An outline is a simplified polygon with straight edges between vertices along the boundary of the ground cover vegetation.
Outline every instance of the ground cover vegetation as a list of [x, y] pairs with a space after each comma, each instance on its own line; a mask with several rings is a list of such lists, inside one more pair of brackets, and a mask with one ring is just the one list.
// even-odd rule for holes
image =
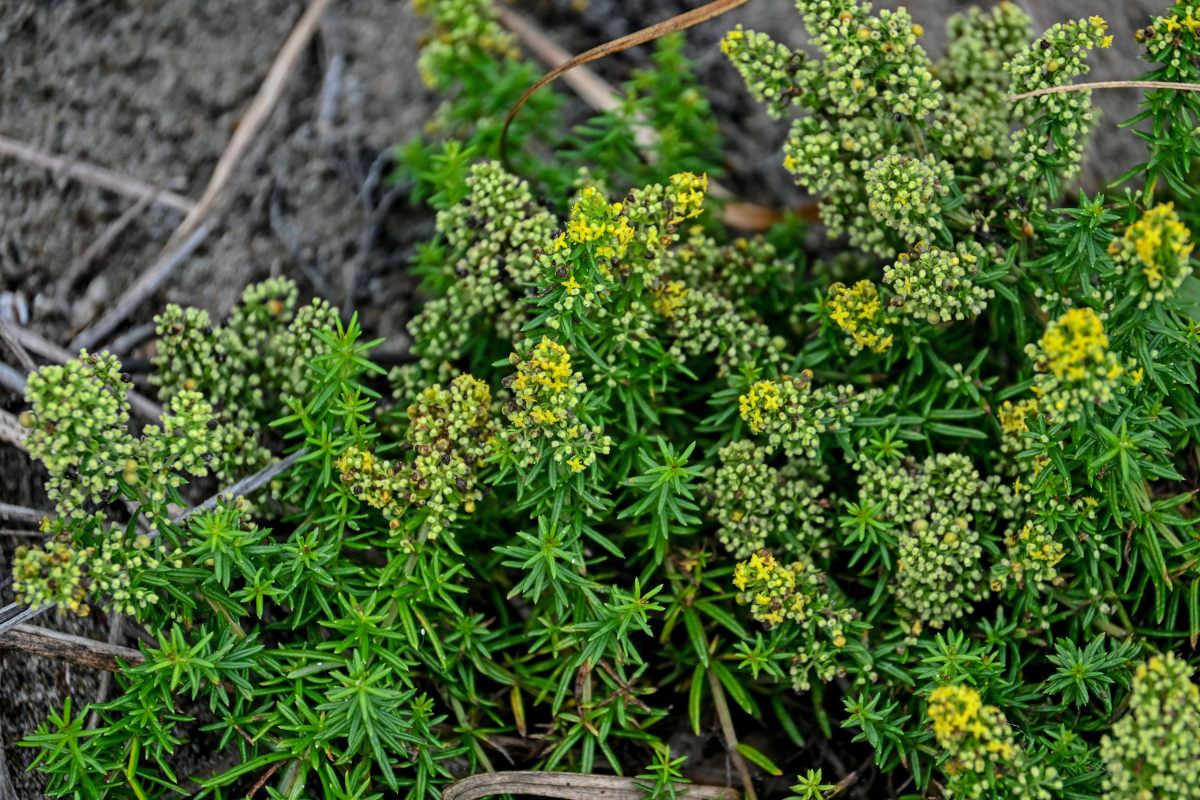
[[[1100, 17], [1057, 24], [1035, 39], [1029, 19], [1010, 2], [950, 17], [948, 52], [935, 62], [921, 46], [923, 27], [906, 13], [843, 0], [798, 0], [816, 56], [736, 27], [721, 47], [771, 114], [794, 120], [779, 160], [820, 201], [820, 221], [840, 255], [818, 261], [803, 251], [807, 223], [790, 217], [759, 236], [741, 236], [722, 225], [709, 181], [720, 177], [723, 144], [676, 36], [658, 42], [654, 68], [634, 75], [617, 110], [563, 131], [553, 89], [535, 95], [512, 128], [507, 165], [495, 152], [505, 112], [539, 73], [482, 0], [422, 0], [433, 27], [419, 67], [447, 100], [425, 136], [400, 147], [396, 179], [438, 210], [437, 234], [415, 260], [428, 299], [411, 323], [413, 362], [384, 375], [352, 314], [319, 300], [303, 305], [286, 279], [252, 286], [225, 322], [174, 306], [159, 315], [155, 382], [166, 411], [160, 423], [131, 431], [126, 379], [113, 355], [92, 352], [29, 379], [29, 449], [50, 471], [47, 544], [21, 549], [13, 574], [20, 600], [70, 613], [118, 609], [154, 634], [90, 729], [68, 701], [29, 740], [56, 796], [156, 799], [183, 789], [171, 755], [187, 737], [209, 735], [234, 766], [202, 782], [197, 797], [434, 797], [460, 776], [511, 768], [630, 775], [649, 797], [678, 797], [704, 757], [716, 755], [749, 795], [793, 797], [1182, 798], [1200, 796], [1200, 702], [1193, 667], [1200, 628], [1200, 537], [1198, 533], [1200, 285], [1192, 274], [1200, 100], [1193, 92], [1150, 89], [1128, 135], [1145, 141], [1146, 160], [1096, 196], [1070, 192], [1094, 118], [1087, 90], [1011, 96], [1078, 83], [1095, 48], [1142, 47], [1155, 81], [1200, 79], [1200, 6], [1174, 5], [1128, 41], [1114, 42]], [[261, 490], [182, 517], [177, 510], [289, 453], [297, 463]]]

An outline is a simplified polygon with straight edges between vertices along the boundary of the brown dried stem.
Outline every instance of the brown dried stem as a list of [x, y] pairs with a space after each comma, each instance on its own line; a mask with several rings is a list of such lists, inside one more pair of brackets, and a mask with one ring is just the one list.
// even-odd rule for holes
[[725, 742], [727, 753], [734, 764], [739, 774], [747, 800], [757, 800], [748, 766], [740, 752], [736, 749], [738, 742], [724, 690], [717, 675], [711, 668], [705, 669], [714, 701], [715, 708]]
[[[638, 786], [633, 778], [571, 773], [556, 773], [521, 771], [508, 771], [473, 775], [458, 781], [445, 789], [442, 796], [443, 800], [472, 800], [498, 794], [527, 795], [558, 798], [565, 800], [644, 800], [647, 792]], [[732, 788], [705, 785], [679, 784], [675, 787], [693, 800], [738, 800], [738, 791]]]
[[130, 666], [137, 666], [146, 662], [140, 651], [129, 648], [31, 625], [21, 624], [15, 626], [0, 638], [0, 648], [15, 650], [26, 654], [44, 657], [111, 672], [119, 671], [122, 667], [118, 660]]
[[1072, 84], [1064, 86], [1048, 87], [1006, 97], [1006, 101], [1015, 101], [1050, 94], [1097, 89], [1126, 88], [1165, 89], [1174, 89], [1184, 91], [1200, 91], [1200, 84], [1179, 82], [1157, 81], [1115, 80]]
[[139, 216], [158, 195], [158, 192], [142, 197], [110, 224], [105, 229], [72, 263], [59, 282], [57, 294], [60, 300], [65, 298], [75, 284], [87, 271], [95, 260], [107, 253], [117, 239], [134, 220]]
[[[545, 64], [552, 66], [571, 61], [571, 55], [558, 45], [532, 20], [504, 6], [498, 6], [497, 11], [498, 22], [517, 35], [531, 52]], [[621, 104], [621, 95], [613, 86], [587, 67], [579, 65], [562, 72], [562, 79], [592, 109], [599, 112], [612, 111]], [[753, 203], [729, 202], [722, 208], [721, 218], [727, 225], [747, 230], [764, 230], [784, 217], [779, 211]], [[658, 134], [648, 125], [635, 121], [633, 132], [636, 146], [645, 154], [651, 149]], [[709, 195], [730, 201], [734, 196], [733, 192], [717, 181], [709, 181]], [[670, 24], [669, 20], [660, 25]]]
[[157, 204], [169, 207], [186, 214], [196, 205], [188, 198], [158, 188], [134, 178], [88, 163], [44, 152], [11, 138], [0, 136], [0, 155], [10, 156], [112, 192], [139, 199], [150, 197]]

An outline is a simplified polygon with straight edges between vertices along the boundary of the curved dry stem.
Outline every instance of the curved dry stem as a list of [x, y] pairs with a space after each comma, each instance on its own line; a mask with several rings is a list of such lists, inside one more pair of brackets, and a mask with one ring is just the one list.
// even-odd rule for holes
[[632, 47], [654, 40], [670, 33], [686, 29], [725, 13], [744, 4], [750, 0], [714, 0], [705, 5], [600, 45], [576, 56], [555, 68], [544, 76], [526, 91], [510, 110], [505, 120], [499, 143], [500, 161], [512, 172], [507, 156], [507, 134], [513, 119], [530, 97], [539, 89], [575, 67], [592, 62]]
[[1115, 80], [1073, 84], [1064, 86], [1044, 88], [1006, 97], [1006, 101], [1015, 101], [1050, 94], [1097, 89], [1126, 88], [1140, 88], [1173, 89], [1184, 91], [1200, 91], [1200, 84], [1158, 81]]

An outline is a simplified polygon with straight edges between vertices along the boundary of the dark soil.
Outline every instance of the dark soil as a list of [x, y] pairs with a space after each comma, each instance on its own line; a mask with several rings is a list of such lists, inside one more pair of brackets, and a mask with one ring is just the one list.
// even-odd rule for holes
[[[416, 76], [417, 41], [425, 27], [405, 1], [337, 0], [291, 79], [283, 99], [235, 179], [236, 199], [222, 226], [121, 329], [147, 323], [166, 301], [204, 307], [220, 319], [246, 285], [274, 274], [293, 277], [307, 296], [318, 294], [357, 311], [369, 335], [387, 337], [386, 352], [403, 352], [415, 285], [405, 268], [414, 246], [432, 235], [432, 216], [372, 179], [386, 168], [389, 147], [419, 132], [437, 103]], [[119, 0], [11, 0], [0, 5], [0, 134], [42, 150], [100, 165], [192, 198], [198, 198], [240, 117], [305, 6], [295, 0], [167, 0], [154, 4]], [[152, 262], [180, 220], [180, 213], [152, 204], [78, 281], [67, 287], [62, 280], [73, 262], [133, 201], [11, 158], [0, 158], [0, 319], [13, 320], [62, 345], [98, 315]], [[746, 200], [778, 207], [797, 205], [804, 199], [780, 168], [778, 152], [787, 127], [759, 111], [715, 46], [721, 35], [739, 21], [797, 47], [807, 38], [788, 0], [757, 1], [688, 33], [690, 50], [728, 141], [728, 184]], [[80, 706], [96, 699], [102, 680], [90, 670], [0, 650], [0, 746], [18, 799], [41, 796], [41, 779], [25, 770], [34, 753], [14, 746], [68, 695]], [[540, 20], [559, 43], [576, 52], [700, 4], [675, 0], [591, 0], [581, 13], [570, 0], [524, 0], [517, 7]], [[1092, 78], [1132, 78], [1142, 73], [1131, 34], [1160, 3], [1029, 0], [1022, 4], [1043, 28], [1054, 21], [1099, 13], [1110, 20], [1117, 44], [1098, 57]], [[1130, 115], [1134, 92], [1111, 92], [1096, 96], [1104, 114], [1086, 187], [1121, 171], [1135, 158], [1136, 140], [1114, 123]], [[11, 444], [0, 444], [0, 501], [45, 509], [41, 470]], [[937, 54], [940, 20], [962, 5], [944, 0], [908, 3], [929, 31], [928, 47]], [[45, 616], [38, 623], [99, 639], [108, 636], [105, 619]], [[647, 61], [647, 47], [596, 65], [600, 73], [616, 82]], [[0, 534], [0, 606], [12, 600], [8, 564], [19, 537]], [[195, 751], [180, 772], [193, 775], [212, 767]], [[22, 398], [0, 389], [0, 406], [16, 414]], [[121, 356], [146, 357], [146, 346]], [[0, 361], [17, 363], [0, 345]]]

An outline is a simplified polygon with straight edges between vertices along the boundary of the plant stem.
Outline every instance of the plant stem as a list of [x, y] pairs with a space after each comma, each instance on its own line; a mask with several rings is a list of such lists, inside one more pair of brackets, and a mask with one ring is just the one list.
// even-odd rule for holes
[[738, 743], [731, 716], [722, 685], [712, 669], [708, 668], [706, 672], [708, 680], [714, 699], [717, 715], [720, 723], [728, 754], [738, 771], [747, 800], [757, 800], [749, 770], [742, 756], [736, 749]]

